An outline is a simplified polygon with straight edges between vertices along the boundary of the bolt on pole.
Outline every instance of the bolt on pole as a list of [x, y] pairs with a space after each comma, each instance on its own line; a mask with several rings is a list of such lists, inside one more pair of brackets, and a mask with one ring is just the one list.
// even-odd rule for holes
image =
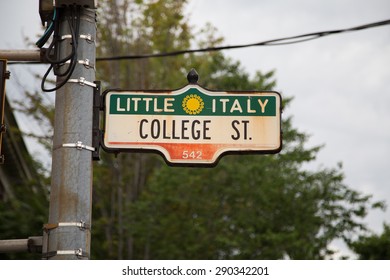
[[[67, 83], [56, 91], [54, 133], [52, 159], [52, 172], [49, 215], [48, 224], [44, 225], [43, 259], [72, 260], [90, 258], [92, 197], [92, 158], [91, 154], [92, 138], [93, 102], [95, 74], [96, 48], [95, 40], [96, 36], [96, 10], [83, 7], [79, 7], [80, 11], [79, 20], [79, 36], [73, 40], [78, 40], [76, 53], [78, 61], [73, 73]], [[64, 7], [59, 19], [60, 23], [59, 35], [64, 39], [59, 43], [60, 58], [66, 58], [72, 51], [72, 45], [69, 43], [75, 33], [70, 27], [69, 20], [76, 20], [70, 7]], [[66, 63], [60, 68], [66, 69], [70, 64]], [[57, 84], [62, 82], [61, 77], [57, 77]], [[82, 61], [89, 61], [88, 65], [83, 64]]]

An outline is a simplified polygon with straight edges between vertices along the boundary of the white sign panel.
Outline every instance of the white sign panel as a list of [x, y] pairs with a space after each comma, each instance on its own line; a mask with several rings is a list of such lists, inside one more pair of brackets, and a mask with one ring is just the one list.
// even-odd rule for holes
[[168, 163], [172, 164], [203, 165], [214, 165], [221, 155], [228, 152], [263, 153], [275, 153], [281, 150], [281, 98], [279, 93], [270, 91], [264, 92], [215, 92], [207, 90], [195, 84], [191, 84], [176, 91], [108, 91], [105, 96], [105, 121], [104, 148], [109, 151], [117, 152], [127, 150], [147, 151], [154, 150], [163, 154]]

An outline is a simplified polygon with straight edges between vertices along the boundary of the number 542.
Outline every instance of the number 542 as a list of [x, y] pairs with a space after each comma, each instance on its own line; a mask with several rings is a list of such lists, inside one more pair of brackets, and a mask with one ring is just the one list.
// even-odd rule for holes
[[192, 151], [184, 150], [182, 153], [182, 158], [185, 159], [202, 159], [202, 151]]

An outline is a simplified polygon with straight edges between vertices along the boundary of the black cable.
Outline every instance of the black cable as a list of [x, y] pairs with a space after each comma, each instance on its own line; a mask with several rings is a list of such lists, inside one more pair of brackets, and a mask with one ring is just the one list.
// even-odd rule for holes
[[[59, 23], [58, 19], [55, 23], [53, 40], [46, 52], [46, 60], [52, 64], [50, 66], [44, 75], [41, 82], [41, 87], [42, 91], [47, 92], [51, 92], [56, 90], [60, 88], [66, 84], [70, 78], [78, 62], [77, 57], [77, 51], [79, 34], [80, 18], [80, 7], [77, 7], [77, 11], [75, 13], [75, 5], [71, 10], [71, 16], [67, 15], [66, 18], [69, 27], [71, 38], [71, 45], [72, 49], [69, 55], [61, 59], [56, 60], [50, 57], [52, 55], [57, 58], [59, 54], [58, 52], [59, 44], [62, 39], [58, 34], [59, 32]], [[54, 73], [57, 77], [63, 77], [63, 80], [59, 83], [57, 83], [55, 87], [51, 88], [45, 88], [45, 84], [48, 76], [52, 69]], [[59, 69], [69, 61], [69, 65], [64, 72], [60, 72]]]
[[41, 38], [36, 42], [36, 45], [40, 48], [42, 48], [47, 41], [50, 37], [54, 30], [54, 21], [55, 23], [57, 13], [55, 7], [53, 11], [53, 16], [51, 21], [52, 22], [48, 23], [48, 26]]
[[[312, 40], [321, 38], [326, 36], [348, 32], [358, 31], [371, 28], [376, 27], [382, 26], [390, 24], [390, 19], [381, 21], [344, 29], [326, 31], [311, 33], [300, 35], [276, 39], [249, 44], [237, 45], [204, 48], [183, 50], [176, 51], [170, 52], [149, 54], [131, 55], [120, 56], [102, 57], [96, 58], [96, 61], [132, 60], [173, 56], [181, 55], [189, 53], [209, 52], [225, 50], [251, 47], [260, 46], [272, 46], [294, 44], [300, 43]], [[38, 64], [42, 62], [8, 62], [8, 64]]]
[[170, 52], [149, 54], [131, 55], [118, 56], [104, 57], [96, 58], [96, 61], [102, 61], [125, 60], [141, 59], [152, 58], [174, 56], [181, 55], [189, 53], [210, 52], [232, 49], [245, 48], [249, 47], [262, 46], [271, 46], [293, 44], [304, 42], [339, 33], [357, 31], [370, 28], [377, 27], [390, 24], [390, 19], [388, 20], [371, 23], [355, 27], [343, 29], [311, 33], [300, 35], [276, 39], [255, 43], [247, 44], [204, 48], [184, 50], [174, 51]]
[[[72, 38], [71, 44], [72, 48], [71, 54], [57, 63], [56, 68], [54, 68], [54, 72], [57, 77], [62, 77], [66, 76], [70, 73], [73, 73], [73, 71], [77, 63], [77, 57], [78, 37], [78, 32], [76, 27], [76, 32], [74, 29], [72, 23], [69, 18], [67, 20]], [[65, 72], [61, 73], [59, 71], [60, 67], [64, 65], [68, 60], [69, 62], [69, 66]]]

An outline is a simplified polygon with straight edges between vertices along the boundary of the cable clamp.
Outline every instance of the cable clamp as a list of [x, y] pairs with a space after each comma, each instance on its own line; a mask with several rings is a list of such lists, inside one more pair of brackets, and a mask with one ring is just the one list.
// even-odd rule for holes
[[66, 82], [77, 83], [83, 86], [86, 85], [90, 86], [95, 88], [96, 86], [96, 84], [92, 82], [87, 81], [84, 77], [80, 77], [79, 79], [70, 79]]
[[72, 35], [70, 34], [64, 34], [66, 35], [62, 35], [60, 38], [60, 40], [71, 39], [72, 39]]
[[58, 223], [58, 227], [77, 227], [81, 230], [90, 229], [89, 225], [84, 222], [85, 221], [82, 221], [78, 222], [62, 222]]
[[78, 150], [84, 150], [82, 149], [88, 150], [94, 152], [95, 150], [95, 148], [87, 145], [85, 145], [80, 141], [75, 142], [77, 143], [70, 143], [62, 144], [62, 147], [69, 148], [76, 148]]
[[[89, 43], [94, 43], [95, 41], [91, 34], [81, 34], [80, 33], [79, 38], [84, 39]], [[65, 34], [61, 36], [60, 35], [60, 40], [71, 39], [72, 39], [73, 36], [70, 34]]]
[[83, 252], [81, 248], [74, 250], [60, 250], [56, 252], [58, 256], [59, 255], [75, 255], [79, 257], [82, 257], [83, 256]]
[[47, 259], [58, 255], [74, 255], [78, 258], [90, 258], [87, 256], [89, 255], [84, 252], [83, 252], [82, 248], [77, 248], [79, 249], [71, 250], [63, 250], [53, 251], [42, 254], [42, 257]]
[[61, 222], [54, 224], [44, 224], [43, 229], [47, 232], [51, 230], [53, 230], [60, 227], [77, 227], [81, 230], [88, 230], [90, 229], [90, 225], [81, 220], [80, 222]]
[[94, 43], [95, 41], [91, 34], [80, 34], [80, 36], [78, 36], [82, 39], [84, 39], [89, 43]]
[[[90, 69], [88, 68], [92, 68], [96, 70], [94, 65], [90, 63], [90, 60], [88, 59], [84, 59], [86, 60], [78, 60], [78, 63], [85, 66], [85, 68]], [[71, 60], [69, 60], [64, 63], [69, 64], [70, 64]]]
[[90, 65], [90, 60], [88, 59], [84, 59], [86, 60], [79, 60], [78, 63], [84, 65], [87, 69], [91, 68], [95, 69], [95, 66], [91, 64]]

